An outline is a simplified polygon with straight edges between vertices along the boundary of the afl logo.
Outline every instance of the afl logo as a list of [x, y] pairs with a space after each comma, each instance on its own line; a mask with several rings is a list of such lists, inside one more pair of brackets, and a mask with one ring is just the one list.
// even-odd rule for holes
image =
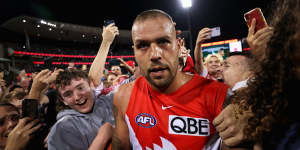
[[135, 119], [136, 123], [140, 126], [146, 128], [151, 128], [156, 125], [156, 119], [151, 115], [147, 113], [141, 113], [137, 115]]

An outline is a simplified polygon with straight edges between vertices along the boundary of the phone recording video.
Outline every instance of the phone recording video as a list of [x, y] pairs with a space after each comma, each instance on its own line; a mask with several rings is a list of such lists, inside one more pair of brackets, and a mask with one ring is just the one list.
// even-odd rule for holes
[[104, 20], [104, 26], [107, 26], [111, 24], [114, 24], [116, 22], [113, 20]]
[[220, 27], [215, 27], [210, 29], [213, 31], [211, 33], [211, 37], [216, 37], [221, 35], [221, 31]]
[[37, 100], [33, 99], [24, 99], [22, 102], [22, 118], [27, 117], [31, 117], [29, 118], [35, 119], [39, 118], [39, 116], [38, 105], [39, 105]]
[[263, 14], [260, 8], [256, 8], [244, 14], [244, 18], [248, 26], [248, 28], [250, 27], [253, 19], [255, 19], [256, 20], [255, 31], [256, 32], [261, 29], [267, 26], [267, 23]]

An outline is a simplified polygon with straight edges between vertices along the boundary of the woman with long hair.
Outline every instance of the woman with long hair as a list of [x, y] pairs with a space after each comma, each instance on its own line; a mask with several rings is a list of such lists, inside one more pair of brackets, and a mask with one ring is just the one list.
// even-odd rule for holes
[[[248, 87], [234, 96], [232, 101], [239, 104], [239, 112], [242, 113], [249, 110], [253, 111], [253, 116], [249, 117], [248, 124], [244, 131], [248, 138], [260, 144], [263, 149], [291, 149], [300, 148], [300, 127], [299, 118], [300, 111], [299, 106], [297, 103], [299, 97], [300, 73], [300, 0], [277, 0], [274, 6], [278, 7], [274, 11], [273, 19], [271, 25], [274, 29], [274, 33], [267, 45], [265, 52], [265, 57], [261, 61], [256, 72], [254, 80], [249, 80]], [[242, 104], [240, 101], [242, 98]]]

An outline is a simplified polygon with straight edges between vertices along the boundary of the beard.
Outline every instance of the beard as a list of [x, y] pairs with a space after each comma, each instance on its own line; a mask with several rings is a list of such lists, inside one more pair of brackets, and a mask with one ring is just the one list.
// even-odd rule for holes
[[155, 79], [151, 78], [149, 74], [148, 73], [145, 77], [148, 81], [150, 84], [159, 89], [163, 90], [168, 88], [169, 86], [173, 81], [175, 77], [176, 73], [172, 74], [172, 72], [168, 70], [170, 73], [171, 74], [167, 77], [163, 78], [159, 78]]
[[[176, 64], [175, 65], [173, 72], [168, 65], [163, 64], [160, 62], [156, 62], [152, 64], [151, 63], [150, 69], [144, 70], [141, 67], [142, 72], [144, 76], [151, 85], [158, 89], [163, 90], [167, 89], [171, 84], [174, 80], [177, 73], [178, 67], [178, 61], [176, 61], [172, 64]], [[164, 68], [164, 75], [160, 77], [154, 77], [156, 78], [151, 77], [150, 72], [151, 74], [151, 68], [155, 66], [156, 67], [158, 66], [162, 68]]]

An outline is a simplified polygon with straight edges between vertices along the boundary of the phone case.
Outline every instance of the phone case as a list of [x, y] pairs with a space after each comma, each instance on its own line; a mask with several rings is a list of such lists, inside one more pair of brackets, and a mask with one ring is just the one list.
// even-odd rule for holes
[[261, 29], [267, 26], [267, 23], [260, 8], [256, 8], [244, 14], [244, 18], [247, 23], [248, 27], [248, 29], [251, 25], [252, 20], [255, 18], [256, 20], [255, 32], [256, 32]]
[[22, 118], [26, 117], [30, 117], [34, 119], [38, 118], [38, 101], [34, 99], [24, 99], [22, 102]]
[[216, 28], [212, 28], [211, 37], [216, 37], [221, 35], [221, 32], [220, 27], [214, 27]]
[[104, 26], [107, 26], [113, 23], [115, 23], [114, 20], [104, 20]]

